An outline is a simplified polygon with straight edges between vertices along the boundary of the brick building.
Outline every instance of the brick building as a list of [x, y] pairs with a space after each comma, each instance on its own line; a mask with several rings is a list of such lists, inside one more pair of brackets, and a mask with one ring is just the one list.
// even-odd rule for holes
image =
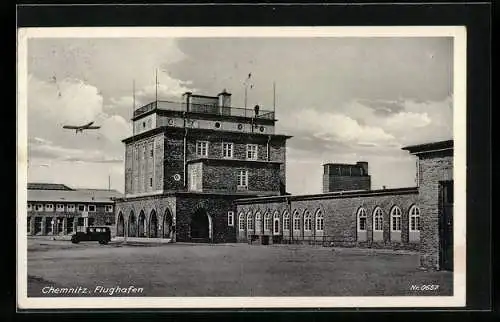
[[189, 92], [185, 93], [181, 102], [155, 101], [134, 111], [133, 121], [134, 135], [125, 139], [125, 195], [117, 201], [116, 208], [117, 236], [168, 238], [174, 241], [230, 242], [236, 240], [234, 220], [227, 217], [234, 209], [233, 200], [244, 197], [273, 196], [284, 194], [286, 189], [286, 141], [290, 136], [275, 134], [275, 119], [273, 111], [261, 110], [258, 105], [251, 109], [231, 107], [231, 94], [224, 91], [216, 96], [195, 95]]
[[27, 226], [27, 231], [28, 235], [64, 235], [71, 234], [77, 230], [77, 227], [98, 226], [115, 226], [114, 207], [114, 199], [122, 194], [114, 190], [92, 189], [74, 189], [62, 184], [36, 183], [28, 183]]
[[[418, 157], [417, 176], [418, 187], [376, 190], [362, 189], [348, 181], [344, 191], [328, 192], [322, 194], [266, 197], [241, 199], [235, 201], [237, 216], [237, 241], [266, 244], [271, 243], [320, 243], [329, 245], [417, 250], [421, 251], [421, 266], [431, 268], [453, 270], [453, 140], [405, 147], [403, 148]], [[337, 164], [326, 164], [324, 177], [329, 177], [332, 172], [339, 174]], [[360, 163], [367, 168], [368, 164]]]
[[371, 190], [371, 177], [368, 172], [368, 163], [359, 161], [355, 164], [328, 163], [323, 165], [324, 169], [323, 180], [323, 193], [353, 190]]
[[216, 96], [208, 96], [185, 93], [182, 102], [156, 101], [135, 110], [133, 118], [134, 136], [125, 139], [125, 196], [116, 200], [116, 236], [164, 238], [174, 241], [275, 243], [319, 243], [345, 246], [414, 249], [422, 252], [421, 264], [427, 267], [451, 269], [450, 258], [451, 222], [442, 219], [441, 212], [449, 214], [452, 208], [452, 163], [453, 140], [402, 148], [419, 157], [417, 187], [372, 190], [367, 161], [354, 164], [329, 163], [324, 165], [323, 194], [290, 196], [286, 191], [286, 141], [291, 137], [274, 133], [276, 119], [273, 111], [263, 111], [257, 106], [252, 109], [231, 107], [231, 94], [224, 91]]

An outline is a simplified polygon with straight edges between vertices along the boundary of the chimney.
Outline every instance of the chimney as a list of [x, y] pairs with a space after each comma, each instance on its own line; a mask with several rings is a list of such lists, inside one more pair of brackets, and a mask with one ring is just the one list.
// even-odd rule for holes
[[186, 111], [189, 111], [190, 104], [191, 102], [191, 98], [192, 92], [188, 92], [190, 91], [186, 92], [182, 95], [184, 102], [184, 103], [186, 107]]
[[360, 162], [356, 162], [356, 165], [362, 168], [362, 175], [367, 175], [369, 174], [368, 169], [368, 162], [362, 161], [358, 161]]
[[219, 107], [230, 107], [231, 105], [231, 94], [226, 91], [224, 88], [222, 92], [218, 94], [218, 97]]

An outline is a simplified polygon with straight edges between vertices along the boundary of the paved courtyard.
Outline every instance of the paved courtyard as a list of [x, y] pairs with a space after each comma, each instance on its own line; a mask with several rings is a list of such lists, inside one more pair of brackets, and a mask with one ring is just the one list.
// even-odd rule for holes
[[[72, 244], [68, 241], [58, 241], [39, 239], [28, 239], [28, 296], [63, 296], [41, 292], [54, 288], [87, 288], [89, 292], [78, 296], [110, 296], [96, 291], [97, 286], [101, 286], [101, 292], [109, 288], [142, 288], [142, 292], [129, 295], [138, 296], [357, 296], [398, 295], [452, 295], [452, 272], [423, 271], [418, 269], [418, 254], [414, 253], [363, 249], [332, 248], [317, 246], [282, 245], [262, 246], [242, 244], [220, 244], [216, 245], [194, 244], [125, 244], [117, 241], [106, 245], [91, 243]], [[437, 290], [417, 291], [411, 289], [411, 285], [438, 285]]]

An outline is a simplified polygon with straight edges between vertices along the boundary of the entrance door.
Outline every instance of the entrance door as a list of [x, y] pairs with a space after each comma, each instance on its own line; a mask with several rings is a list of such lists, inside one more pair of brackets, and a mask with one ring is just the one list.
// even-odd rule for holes
[[453, 271], [453, 181], [447, 181], [445, 182], [440, 182], [440, 222], [439, 221], [440, 227], [439, 229], [440, 233], [440, 269]]
[[210, 236], [210, 231], [209, 218], [207, 214], [204, 209], [199, 209], [192, 215], [190, 229], [191, 240], [195, 242], [209, 242]]

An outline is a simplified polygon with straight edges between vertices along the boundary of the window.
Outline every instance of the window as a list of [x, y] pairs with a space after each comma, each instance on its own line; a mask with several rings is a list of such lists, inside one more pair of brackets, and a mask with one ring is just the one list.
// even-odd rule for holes
[[279, 212], [277, 211], [276, 211], [273, 216], [274, 226], [273, 230], [275, 234], [279, 234], [280, 226], [279, 228], [280, 224]]
[[229, 211], [228, 214], [228, 226], [234, 226], [234, 213], [233, 211]]
[[105, 212], [110, 213], [114, 212], [113, 211], [113, 205], [105, 205]]
[[144, 128], [146, 127], [146, 122], [142, 122], [143, 129]]
[[153, 149], [154, 145], [152, 143], [150, 146], [150, 157], [154, 157], [154, 147]]
[[264, 221], [264, 230], [266, 231], [270, 231], [271, 229], [272, 224], [271, 217], [271, 213], [269, 212], [265, 214]]
[[247, 188], [248, 186], [248, 171], [246, 170], [239, 170], [238, 175], [238, 187], [241, 188]]
[[286, 231], [290, 230], [290, 215], [289, 213], [285, 211], [284, 215], [283, 216], [283, 230], [288, 230]]
[[366, 220], [367, 222], [367, 216], [366, 211], [364, 208], [360, 208], [358, 211], [357, 217], [358, 219], [358, 231], [366, 231], [367, 229]]
[[88, 211], [91, 212], [96, 212], [96, 206], [94, 205], [88, 205]]
[[251, 213], [248, 213], [247, 218], [247, 230], [253, 230], [254, 228], [254, 226], [253, 217]]
[[73, 204], [68, 204], [67, 207], [67, 211], [70, 212], [74, 212], [75, 210], [75, 205]]
[[233, 143], [227, 143], [223, 142], [222, 146], [223, 150], [223, 158], [233, 158]]
[[31, 219], [32, 219], [31, 217], [27, 217], [27, 232], [30, 233]]
[[323, 231], [324, 229], [324, 217], [322, 212], [319, 208], [316, 213], [316, 231]]
[[151, 176], [149, 179], [149, 186], [152, 187], [153, 185], [153, 179]]
[[57, 204], [56, 207], [56, 211], [59, 212], [63, 212], [64, 210], [64, 205], [62, 204]]
[[86, 209], [85, 205], [78, 205], [78, 211], [82, 212], [86, 210]]
[[257, 212], [255, 216], [255, 229], [257, 233], [261, 232], [261, 226], [262, 222], [261, 213], [259, 212]]
[[208, 141], [197, 141], [196, 144], [196, 152], [197, 156], [207, 157], [208, 155]]
[[420, 211], [418, 207], [414, 205], [414, 206], [411, 207], [409, 212], [410, 216], [410, 220], [409, 224], [410, 224], [409, 230], [412, 231], [420, 231]]
[[240, 231], [244, 231], [245, 229], [245, 217], [244, 213], [240, 213], [239, 216], [238, 220], [239, 222], [239, 229]]
[[299, 211], [295, 211], [293, 218], [293, 229], [296, 230], [300, 230], [300, 216], [298, 212]]
[[374, 216], [373, 220], [374, 224], [374, 231], [383, 231], [383, 216], [382, 209], [378, 207], [374, 210]]
[[195, 171], [191, 171], [190, 174], [190, 189], [192, 190], [196, 190], [197, 188], [197, 183], [198, 179], [197, 172]]
[[258, 146], [255, 144], [247, 144], [247, 152], [246, 156], [247, 160], [257, 160], [257, 154]]
[[54, 209], [53, 204], [46, 204], [45, 207], [45, 211], [52, 212]]
[[391, 215], [391, 231], [400, 232], [401, 230], [401, 209], [398, 207], [396, 206], [392, 208]]
[[27, 206], [27, 211], [31, 211], [32, 209], [32, 204], [28, 203]]
[[35, 207], [35, 211], [42, 211], [43, 209], [43, 205], [41, 204], [37, 204]]
[[311, 214], [307, 211], [306, 210], [304, 217], [304, 230], [307, 231], [311, 231], [312, 229], [312, 219]]

